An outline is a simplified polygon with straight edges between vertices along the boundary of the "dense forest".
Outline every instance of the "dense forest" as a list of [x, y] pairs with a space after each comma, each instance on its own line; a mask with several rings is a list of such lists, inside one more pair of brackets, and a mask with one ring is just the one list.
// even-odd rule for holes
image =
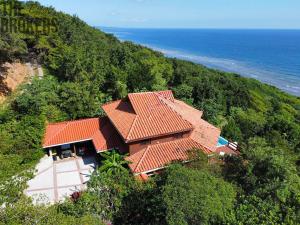
[[[0, 32], [0, 63], [17, 61], [26, 62], [32, 56], [43, 65], [45, 73], [43, 79], [34, 78], [31, 82], [21, 85], [18, 90], [10, 95], [0, 109], [0, 224], [100, 224], [110, 221], [116, 224], [300, 224], [300, 99], [285, 93], [276, 88], [248, 78], [207, 68], [190, 62], [165, 57], [159, 52], [128, 42], [121, 42], [113, 36], [91, 27], [75, 16], [71, 16], [40, 5], [33, 2], [22, 3], [21, 16], [30, 21], [55, 18], [57, 28], [46, 34], [40, 33], [22, 33]], [[149, 90], [165, 90], [170, 88], [177, 97], [203, 111], [206, 119], [222, 129], [222, 135], [230, 140], [238, 141], [241, 147], [241, 155], [237, 157], [226, 157], [223, 164], [209, 164], [203, 155], [196, 156], [190, 165], [172, 165], [165, 172], [145, 183], [137, 182], [128, 171], [114, 170], [109, 173], [96, 171], [92, 177], [87, 190], [78, 198], [48, 207], [44, 206], [35, 206], [23, 194], [28, 179], [32, 176], [33, 168], [43, 154], [41, 142], [46, 122], [52, 122], [105, 115], [100, 108], [101, 104], [111, 100], [123, 97], [128, 93]]]

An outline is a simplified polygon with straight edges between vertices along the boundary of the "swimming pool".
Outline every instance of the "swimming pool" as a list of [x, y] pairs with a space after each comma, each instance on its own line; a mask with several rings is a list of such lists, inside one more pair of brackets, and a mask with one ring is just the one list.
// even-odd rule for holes
[[229, 143], [228, 140], [224, 139], [226, 138], [220, 137], [219, 138], [217, 146], [218, 147], [226, 145]]

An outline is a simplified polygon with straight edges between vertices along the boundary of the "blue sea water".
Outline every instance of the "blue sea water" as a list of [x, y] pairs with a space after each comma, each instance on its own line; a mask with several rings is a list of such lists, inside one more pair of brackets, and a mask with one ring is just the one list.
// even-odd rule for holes
[[99, 28], [105, 32], [111, 33], [123, 41], [127, 40], [150, 47], [163, 53], [167, 56], [188, 60], [208, 66], [208, 67], [236, 73], [249, 77], [254, 78], [277, 87], [291, 94], [300, 96], [300, 30], [233, 30], [211, 29], [143, 29], [121, 28]]

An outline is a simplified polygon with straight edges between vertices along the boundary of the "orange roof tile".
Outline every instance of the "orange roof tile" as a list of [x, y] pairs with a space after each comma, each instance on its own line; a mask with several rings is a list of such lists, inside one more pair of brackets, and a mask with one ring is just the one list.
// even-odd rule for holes
[[149, 176], [146, 174], [141, 174], [137, 176], [135, 176], [136, 181], [137, 180], [143, 182], [145, 182], [149, 180]]
[[163, 168], [168, 164], [172, 163], [174, 161], [181, 161], [188, 160], [188, 156], [189, 150], [195, 149], [199, 149], [203, 150], [206, 154], [210, 154], [212, 152], [203, 148], [200, 144], [189, 138], [186, 138], [168, 142], [149, 146], [145, 149], [134, 154], [126, 158], [128, 161], [133, 162], [129, 166], [133, 173], [138, 174], [147, 172]]
[[171, 101], [164, 98], [161, 98], [162, 101], [175, 111], [182, 116], [182, 118], [190, 122], [194, 127], [194, 129], [192, 133], [191, 138], [203, 146], [211, 151], [216, 151], [216, 147], [221, 133], [220, 129], [210, 124], [201, 118], [203, 114], [203, 112], [196, 109], [192, 107], [181, 101], [177, 100]]
[[192, 124], [186, 120], [182, 118], [179, 114], [163, 103], [162, 98], [169, 101], [175, 101], [171, 91], [163, 91], [161, 92], [149, 92], [130, 94], [128, 96], [129, 101], [124, 100], [118, 101], [102, 106], [104, 110], [123, 138], [126, 143], [146, 139], [153, 137], [175, 133], [192, 130], [193, 128]]
[[47, 125], [44, 139], [43, 144], [43, 148], [55, 147], [60, 145], [73, 143], [85, 141], [92, 141], [97, 151], [102, 151], [113, 148], [118, 147], [122, 145], [122, 141], [118, 134], [107, 118], [90, 118], [92, 119], [87, 119], [57, 123], [49, 124]]
[[126, 139], [133, 124], [136, 118], [136, 115], [130, 103], [124, 99], [120, 100], [103, 105], [102, 107], [105, 112], [109, 117], [111, 121], [120, 134], [123, 138], [124, 140]]
[[218, 140], [220, 136], [221, 132], [221, 130], [208, 123], [208, 122], [202, 119], [200, 119], [198, 124], [196, 125], [194, 130], [192, 133], [191, 138], [199, 143], [206, 148], [214, 152], [216, 151]]

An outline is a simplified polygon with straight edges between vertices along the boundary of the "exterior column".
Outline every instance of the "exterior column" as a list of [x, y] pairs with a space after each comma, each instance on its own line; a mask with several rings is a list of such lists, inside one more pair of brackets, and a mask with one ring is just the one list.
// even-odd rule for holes
[[75, 158], [76, 154], [76, 147], [74, 143], [73, 145], [73, 155]]

